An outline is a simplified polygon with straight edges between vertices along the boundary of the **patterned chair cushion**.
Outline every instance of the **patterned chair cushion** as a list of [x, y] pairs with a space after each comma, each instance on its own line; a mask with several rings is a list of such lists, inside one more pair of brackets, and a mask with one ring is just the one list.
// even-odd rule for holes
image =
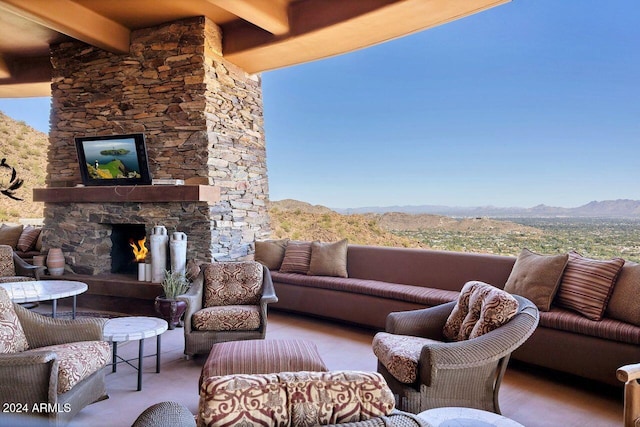
[[0, 353], [14, 353], [24, 351], [28, 349], [28, 343], [23, 329], [15, 312], [14, 306], [7, 292], [4, 288], [0, 287]]
[[37, 351], [48, 350], [55, 351], [59, 362], [58, 379], [58, 395], [68, 391], [81, 381], [111, 362], [111, 348], [108, 342], [104, 341], [83, 341], [37, 348], [29, 351]]
[[233, 375], [207, 378], [201, 386], [198, 419], [198, 426], [235, 426], [239, 425], [282, 426], [298, 426], [302, 427], [361, 421], [390, 414], [394, 407], [394, 396], [381, 375], [373, 372], [345, 371], [333, 372], [288, 372], [276, 374], [242, 375]]
[[417, 379], [418, 363], [423, 346], [432, 343], [437, 343], [438, 341], [420, 337], [392, 334], [384, 332], [379, 332], [374, 337], [372, 345], [373, 351], [379, 361], [387, 370], [392, 375], [400, 382], [408, 384], [414, 383]]
[[230, 305], [228, 306], [208, 307], [198, 311], [192, 316], [192, 325], [195, 330], [205, 331], [227, 331], [256, 330], [260, 327], [261, 321], [260, 306], [244, 305]]
[[444, 325], [443, 334], [446, 338], [452, 341], [460, 341], [478, 337], [496, 329], [507, 322], [518, 312], [518, 301], [508, 293], [488, 284], [478, 281], [470, 281], [465, 284], [461, 291], [458, 301]]
[[262, 291], [263, 274], [262, 265], [254, 261], [249, 261], [245, 262], [222, 262], [206, 264], [202, 266], [204, 273], [204, 303], [205, 307], [232, 305], [255, 305], [259, 303]]
[[15, 276], [15, 268], [13, 258], [13, 248], [7, 245], [0, 245], [0, 276]]

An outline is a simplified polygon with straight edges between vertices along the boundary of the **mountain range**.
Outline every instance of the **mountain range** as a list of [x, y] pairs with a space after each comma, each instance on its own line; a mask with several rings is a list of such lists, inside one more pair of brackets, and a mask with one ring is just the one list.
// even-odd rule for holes
[[640, 200], [618, 199], [617, 200], [593, 201], [582, 206], [571, 208], [555, 207], [542, 204], [530, 208], [485, 206], [471, 207], [456, 207], [436, 205], [375, 206], [367, 207], [342, 209], [338, 208], [332, 210], [344, 214], [355, 214], [396, 212], [412, 214], [429, 214], [456, 217], [491, 217], [498, 218], [521, 217], [543, 217], [624, 218], [640, 218]]

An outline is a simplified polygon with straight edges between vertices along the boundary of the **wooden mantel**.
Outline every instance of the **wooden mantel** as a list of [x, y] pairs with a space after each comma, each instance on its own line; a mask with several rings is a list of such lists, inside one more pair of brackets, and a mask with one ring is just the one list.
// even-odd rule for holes
[[79, 187], [61, 187], [39, 188], [33, 189], [33, 201], [52, 203], [67, 203], [142, 202], [153, 202], [157, 203], [168, 202], [202, 202], [215, 203], [220, 201], [220, 187], [204, 185], [137, 185], [133, 186], [101, 186]]

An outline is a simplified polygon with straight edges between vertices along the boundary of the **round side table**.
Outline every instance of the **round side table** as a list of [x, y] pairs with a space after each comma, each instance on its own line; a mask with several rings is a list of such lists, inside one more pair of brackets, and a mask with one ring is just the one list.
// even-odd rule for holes
[[[153, 317], [135, 316], [131, 317], [120, 317], [111, 319], [106, 322], [104, 327], [103, 334], [105, 340], [112, 342], [112, 372], [116, 372], [117, 363], [126, 363], [138, 371], [138, 378], [137, 389], [139, 392], [142, 388], [142, 375], [143, 347], [144, 339], [156, 336], [156, 373], [160, 373], [161, 335], [168, 329], [168, 325], [165, 320]], [[138, 339], [139, 343], [138, 361], [137, 366], [131, 363], [134, 359], [124, 359], [117, 355], [118, 342], [132, 341]]]
[[433, 427], [525, 427], [517, 422], [501, 415], [490, 412], [477, 409], [460, 407], [444, 407], [427, 410], [416, 415]]

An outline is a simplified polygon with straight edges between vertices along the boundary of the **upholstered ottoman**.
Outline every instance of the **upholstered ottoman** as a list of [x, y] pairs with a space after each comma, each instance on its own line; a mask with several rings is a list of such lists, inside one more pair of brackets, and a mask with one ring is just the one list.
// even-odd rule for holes
[[233, 341], [214, 344], [204, 365], [200, 377], [199, 388], [204, 378], [234, 374], [263, 374], [285, 372], [312, 371], [324, 371], [328, 370], [320, 356], [314, 343], [302, 340], [245, 340], [241, 341]]

